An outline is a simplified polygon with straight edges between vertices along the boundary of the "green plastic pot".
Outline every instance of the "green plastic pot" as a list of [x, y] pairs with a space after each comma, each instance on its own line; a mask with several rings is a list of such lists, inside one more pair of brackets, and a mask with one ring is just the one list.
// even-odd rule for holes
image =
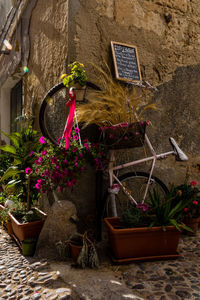
[[24, 239], [26, 240], [22, 241], [22, 254], [25, 256], [33, 256], [35, 252], [36, 244], [37, 240], [32, 238], [28, 238], [30, 239]]

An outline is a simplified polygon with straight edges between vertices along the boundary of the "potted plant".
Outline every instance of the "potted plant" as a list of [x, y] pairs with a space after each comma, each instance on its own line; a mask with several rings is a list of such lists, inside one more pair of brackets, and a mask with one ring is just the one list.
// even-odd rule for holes
[[77, 116], [78, 122], [84, 123], [84, 127], [94, 124], [99, 127], [99, 134], [100, 142], [114, 149], [130, 147], [135, 147], [143, 145], [144, 142], [145, 126], [150, 123], [144, 121], [138, 122], [142, 117], [142, 114], [148, 109], [156, 107], [151, 100], [152, 93], [146, 89], [142, 89], [136, 86], [130, 85], [125, 87], [120, 82], [113, 79], [108, 66], [106, 66], [106, 72], [99, 68], [95, 67], [100, 74], [99, 83], [101, 86], [101, 91], [92, 91], [88, 97], [88, 101], [86, 104], [77, 106]]
[[99, 261], [95, 245], [94, 239], [90, 235], [88, 232], [84, 232], [84, 234], [77, 233], [71, 236], [68, 240], [63, 243], [61, 241], [56, 244], [57, 249], [61, 258], [65, 258], [65, 256], [70, 257], [71, 257], [76, 265], [84, 269], [84, 268], [88, 267], [93, 268], [98, 268], [99, 264]]
[[84, 65], [81, 63], [76, 61], [71, 64], [68, 65], [68, 66], [71, 70], [70, 74], [62, 74], [61, 77], [62, 80], [64, 85], [67, 88], [73, 87], [76, 88], [77, 99], [81, 99], [82, 101], [85, 90], [84, 88], [88, 79], [86, 72], [84, 69]]
[[[193, 234], [196, 234], [200, 220], [200, 191], [197, 186], [199, 182], [192, 180], [194, 181], [188, 182], [187, 177], [185, 183], [175, 187], [174, 191], [176, 194], [176, 196], [174, 200], [176, 203], [180, 201], [180, 199], [183, 199], [186, 203], [183, 212], [183, 222], [189, 227], [193, 230]], [[187, 233], [191, 234], [191, 232], [185, 231]]]
[[181, 221], [182, 212], [185, 205], [184, 201], [180, 200], [175, 206], [173, 202], [174, 198], [171, 190], [164, 202], [158, 192], [154, 190], [153, 193], [149, 193], [150, 199], [150, 203], [141, 203], [124, 211], [121, 218], [104, 218], [108, 231], [109, 242], [113, 260], [118, 263], [129, 262], [139, 260], [170, 258], [175, 258], [179, 256], [177, 249], [181, 231], [183, 229], [191, 230]]
[[29, 207], [29, 209], [27, 209], [27, 205], [18, 199], [10, 208], [8, 213], [12, 224], [12, 228], [15, 236], [20, 242], [24, 241], [25, 239], [34, 238], [38, 238], [46, 218], [46, 214], [40, 210], [36, 207]]
[[30, 126], [24, 130], [22, 129], [20, 133], [11, 133], [10, 135], [4, 134], [9, 137], [12, 142], [12, 145], [4, 145], [0, 147], [5, 152], [10, 153], [10, 157], [12, 157], [12, 161], [11, 165], [4, 173], [1, 179], [3, 183], [10, 178], [13, 179], [6, 183], [5, 190], [9, 192], [13, 205], [9, 206], [8, 214], [12, 224], [12, 228], [15, 236], [16, 236], [20, 242], [27, 238], [38, 237], [44, 222], [46, 215], [37, 208], [31, 208], [40, 195], [35, 187], [36, 180], [34, 175], [30, 178], [32, 172], [31, 165], [34, 159], [33, 156], [34, 151], [40, 150], [43, 146], [38, 140], [38, 133]]
[[74, 128], [72, 132], [73, 132], [71, 139], [70, 147], [66, 150], [63, 144], [58, 141], [59, 145], [54, 145], [47, 140], [46, 138], [42, 137], [41, 140], [44, 144], [43, 151], [35, 154], [35, 162], [32, 167], [34, 174], [38, 177], [35, 187], [38, 191], [44, 193], [48, 191], [63, 191], [63, 189], [68, 189], [73, 190], [85, 168], [85, 165], [87, 160], [91, 161], [95, 164], [97, 169], [103, 169], [102, 161], [104, 157], [104, 153], [99, 145], [95, 144], [91, 144], [88, 140], [84, 140], [83, 143], [80, 143], [79, 138], [79, 128]]

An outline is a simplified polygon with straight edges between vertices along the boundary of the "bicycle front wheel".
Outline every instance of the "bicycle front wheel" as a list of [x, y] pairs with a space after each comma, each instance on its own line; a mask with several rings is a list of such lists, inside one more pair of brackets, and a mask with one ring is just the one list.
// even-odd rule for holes
[[[53, 143], [56, 144], [58, 140], [58, 138], [62, 136], [65, 126], [68, 115], [68, 111], [66, 108], [66, 102], [69, 98], [68, 94], [69, 90], [65, 87], [63, 83], [61, 82], [49, 90], [45, 96], [42, 102], [40, 107], [39, 118], [39, 123], [42, 134], [47, 138]], [[91, 82], [86, 82], [86, 88], [82, 90], [83, 92], [83, 97], [80, 101], [77, 99], [76, 103], [82, 103], [86, 102], [89, 94], [92, 90], [100, 90], [100, 88]], [[75, 90], [77, 91], [81, 92], [81, 90]]]
[[[143, 200], [148, 181], [150, 173], [140, 172], [129, 172], [119, 177], [120, 182], [122, 183], [126, 190], [134, 199], [137, 203], [141, 203]], [[166, 194], [168, 190], [167, 186], [158, 178], [152, 175], [145, 200], [145, 202], [149, 202], [149, 192], [153, 193], [153, 189], [159, 193], [160, 197], [164, 199]], [[118, 216], [121, 216], [122, 212], [126, 209], [127, 209], [132, 205], [134, 205], [131, 201], [127, 194], [124, 192], [122, 188], [121, 188], [119, 193], [116, 195], [115, 200], [117, 212]], [[106, 204], [107, 210], [106, 208], [107, 216], [112, 216], [111, 210], [110, 207], [110, 198], [108, 195], [108, 199]]]

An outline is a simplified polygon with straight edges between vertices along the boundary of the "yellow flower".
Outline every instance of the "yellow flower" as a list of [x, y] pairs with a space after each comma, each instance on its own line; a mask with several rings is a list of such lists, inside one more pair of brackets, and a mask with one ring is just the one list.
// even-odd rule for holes
[[84, 66], [81, 62], [80, 65], [83, 69], [84, 67]]
[[180, 190], [178, 190], [177, 193], [178, 196], [181, 196], [182, 195], [182, 191]]
[[62, 74], [60, 77], [60, 79], [64, 79], [67, 75], [68, 74]]

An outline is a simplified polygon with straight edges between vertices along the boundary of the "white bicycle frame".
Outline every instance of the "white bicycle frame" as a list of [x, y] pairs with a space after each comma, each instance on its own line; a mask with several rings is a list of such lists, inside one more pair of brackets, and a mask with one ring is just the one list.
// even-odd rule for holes
[[122, 164], [120, 165], [114, 166], [115, 158], [115, 151], [113, 150], [110, 151], [110, 156], [108, 170], [109, 174], [110, 186], [109, 192], [110, 190], [111, 211], [113, 217], [117, 217], [117, 212], [115, 198], [115, 194], [117, 193], [112, 192], [112, 188], [113, 184], [114, 181], [118, 183], [126, 194], [127, 196], [133, 204], [137, 205], [138, 204], [136, 200], [134, 198], [127, 190], [122, 183], [117, 177], [114, 173], [114, 171], [115, 171], [140, 164], [148, 161], [152, 161], [151, 169], [150, 172], [148, 180], [142, 201], [142, 203], [144, 202], [148, 191], [155, 165], [157, 159], [161, 159], [165, 158], [170, 155], [174, 155], [178, 154], [174, 151], [176, 150], [165, 152], [160, 154], [156, 154], [156, 153], [146, 133], [145, 136], [145, 141], [152, 154], [152, 156]]

